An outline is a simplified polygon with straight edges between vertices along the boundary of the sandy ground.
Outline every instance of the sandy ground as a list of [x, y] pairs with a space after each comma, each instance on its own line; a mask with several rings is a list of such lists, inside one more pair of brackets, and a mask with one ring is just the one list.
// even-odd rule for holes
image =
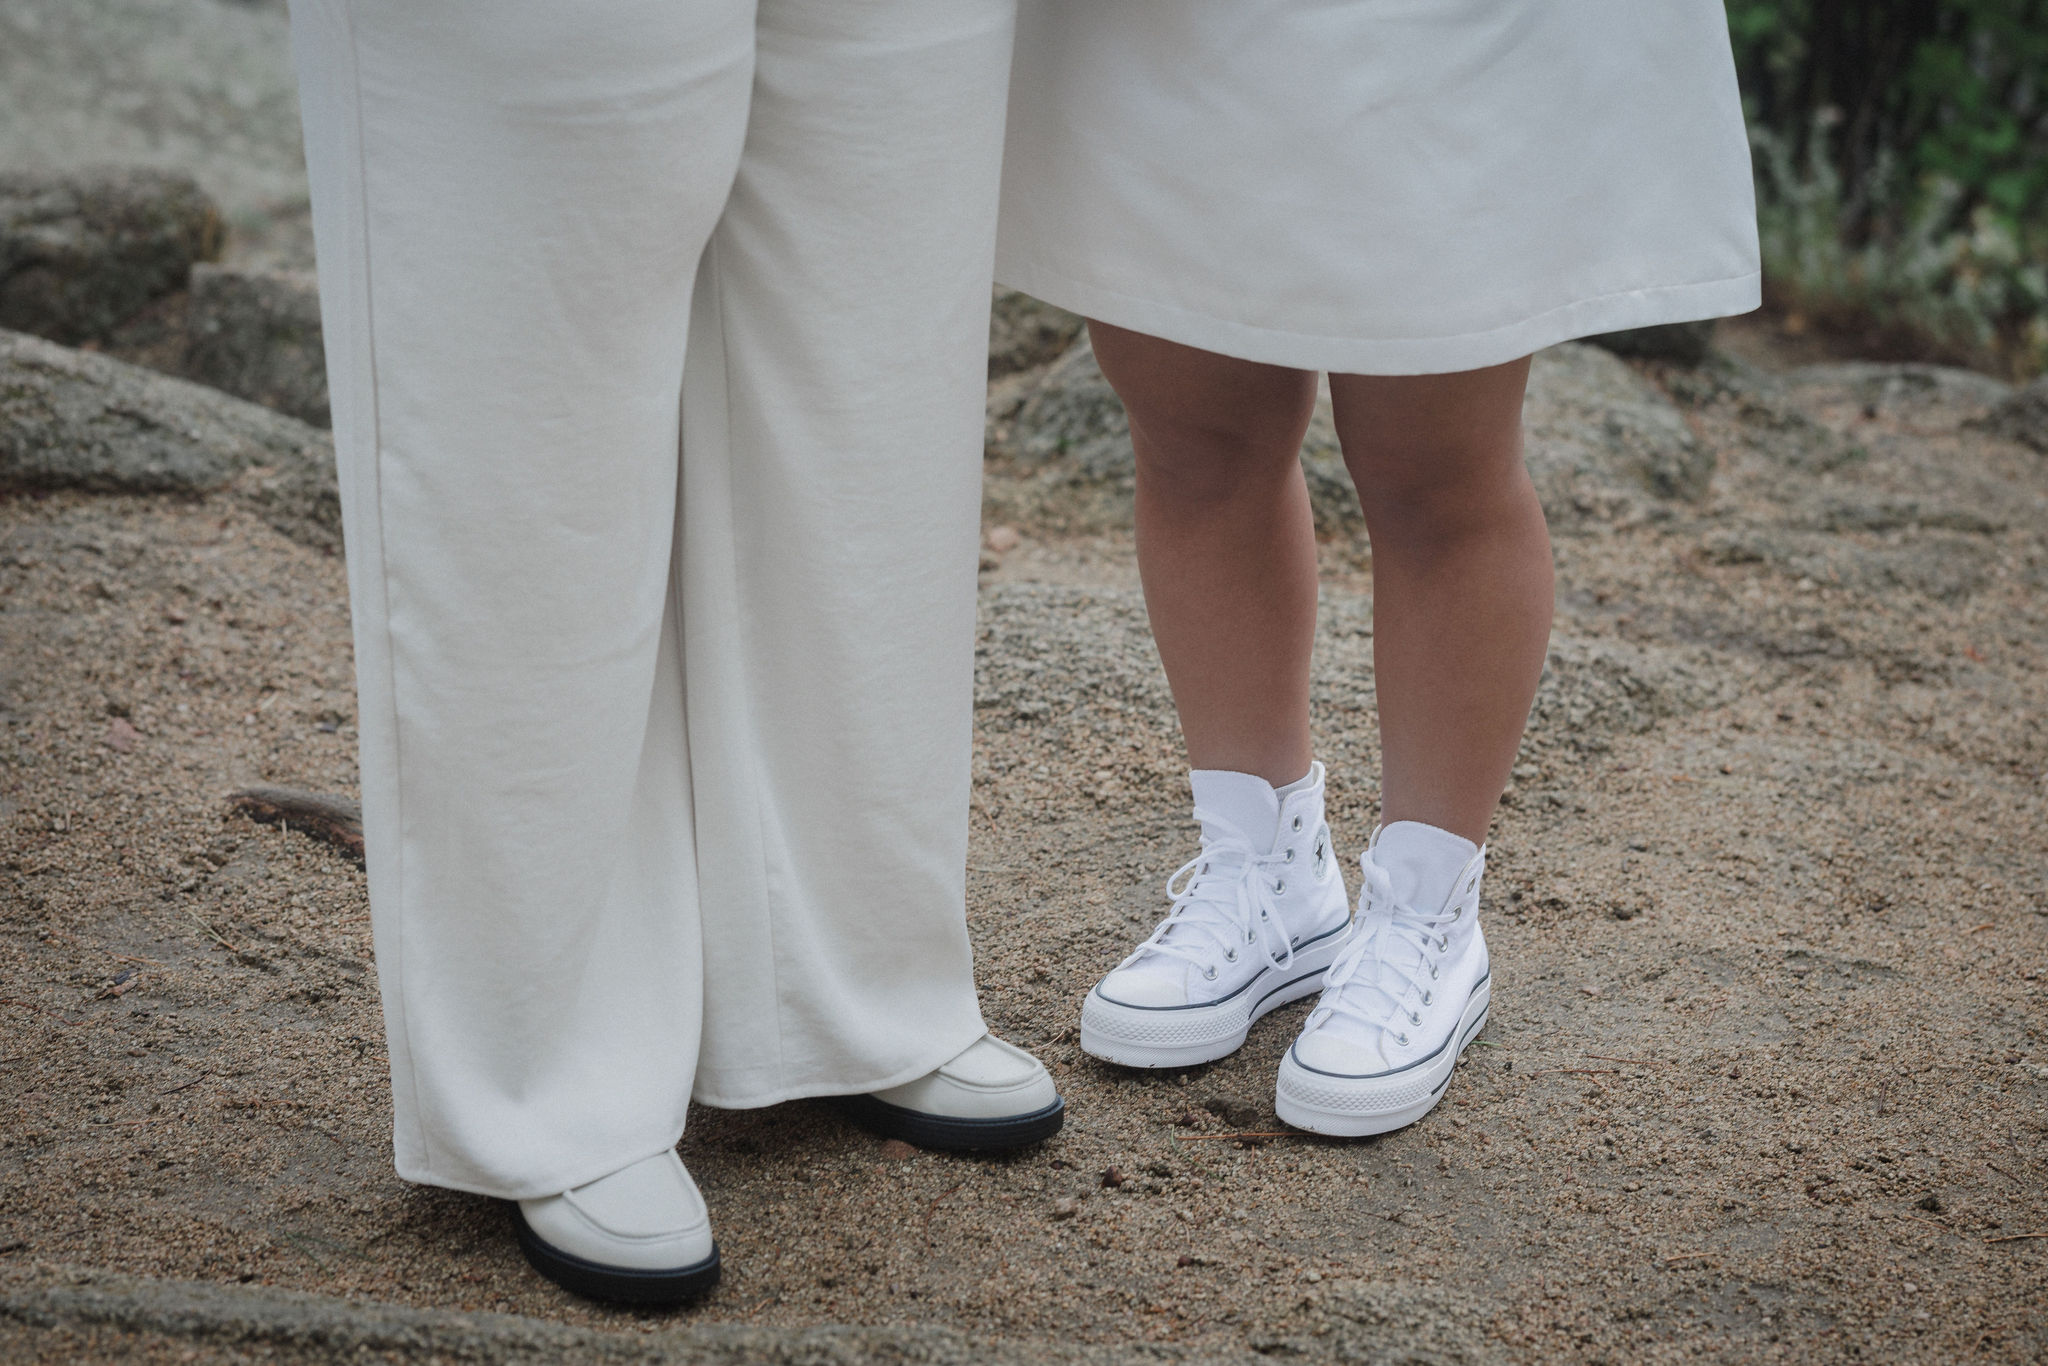
[[[688, 1317], [617, 1312], [572, 1299], [528, 1272], [493, 1201], [402, 1185], [389, 1170], [386, 1077], [362, 874], [334, 849], [229, 813], [224, 795], [251, 780], [352, 793], [354, 724], [341, 563], [279, 536], [229, 502], [18, 494], [0, 507], [0, 1356], [327, 1360], [166, 1331], [101, 1330], [20, 1308], [87, 1271], [535, 1318], [653, 1347], [716, 1332], [865, 1326], [816, 1360], [1151, 1354], [1146, 1359], [2029, 1361], [2048, 1350], [2047, 1061], [2042, 975], [2047, 927], [2048, 461], [1969, 431], [1970, 398], [1890, 372], [1806, 372], [1766, 406], [1693, 378], [1664, 376], [1721, 462], [1710, 500], [1665, 517], [1561, 533], [1558, 646], [1497, 832], [1484, 909], [1498, 979], [1492, 1023], [1427, 1121], [1379, 1141], [1228, 1137], [1273, 1132], [1271, 1075], [1305, 1006], [1271, 1017], [1236, 1058], [1185, 1072], [1139, 1076], [1094, 1063], [1074, 1047], [1078, 997], [1164, 909], [1159, 884], [1190, 847], [1179, 747], [1121, 531], [1066, 538], [1032, 527], [985, 571], [970, 888], [980, 979], [993, 1027], [1047, 1058], [1071, 1104], [1057, 1140], [1003, 1161], [890, 1150], [816, 1103], [693, 1115], [682, 1153], [712, 1202], [728, 1273], [714, 1299]], [[1374, 765], [1368, 548], [1329, 544], [1316, 722], [1346, 856], [1370, 827]], [[1788, 429], [1838, 454], [1787, 462]]]

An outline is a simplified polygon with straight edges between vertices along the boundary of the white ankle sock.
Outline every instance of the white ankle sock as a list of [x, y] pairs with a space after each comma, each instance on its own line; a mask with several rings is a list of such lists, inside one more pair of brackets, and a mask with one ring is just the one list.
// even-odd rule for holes
[[1283, 805], [1286, 799], [1310, 785], [1315, 775], [1315, 769], [1312, 762], [1310, 769], [1300, 778], [1283, 786], [1275, 788], [1275, 795]]
[[1421, 822], [1398, 821], [1383, 827], [1373, 848], [1373, 859], [1390, 874], [1396, 904], [1432, 915], [1447, 901], [1459, 874], [1479, 849], [1470, 841], [1451, 832]]

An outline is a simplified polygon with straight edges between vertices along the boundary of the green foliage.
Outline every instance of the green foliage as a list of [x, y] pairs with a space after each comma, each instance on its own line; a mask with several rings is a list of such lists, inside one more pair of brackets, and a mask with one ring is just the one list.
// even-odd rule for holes
[[1778, 296], [1819, 312], [1859, 313], [1885, 331], [1919, 333], [1931, 349], [2025, 373], [2048, 368], [2048, 0], [1727, 0], [1727, 12], [1757, 153], [1759, 207], [1767, 270]]

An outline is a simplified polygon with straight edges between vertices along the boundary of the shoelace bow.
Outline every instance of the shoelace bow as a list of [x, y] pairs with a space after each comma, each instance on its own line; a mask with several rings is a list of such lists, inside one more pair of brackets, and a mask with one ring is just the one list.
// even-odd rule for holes
[[1284, 889], [1287, 852], [1259, 853], [1243, 833], [1222, 819], [1197, 807], [1194, 815], [1204, 830], [1200, 852], [1167, 879], [1166, 890], [1173, 903], [1169, 916], [1118, 967], [1130, 967], [1149, 955], [1183, 959], [1196, 967], [1211, 981], [1218, 975], [1214, 960], [1219, 946], [1226, 961], [1235, 962], [1242, 946], [1259, 945], [1271, 965], [1284, 968], [1294, 960], [1294, 947], [1278, 916], [1276, 898]]
[[[1390, 874], [1373, 861], [1369, 852], [1360, 859], [1363, 878], [1358, 929], [1353, 939], [1330, 967], [1319, 1003], [1304, 1026], [1307, 1032], [1340, 1015], [1394, 1036], [1403, 1047], [1409, 1042], [1401, 1023], [1420, 1024], [1420, 1014], [1403, 1004], [1408, 991], [1416, 992], [1424, 1005], [1430, 1004], [1437, 971], [1430, 955], [1448, 948], [1447, 925], [1457, 917], [1456, 904], [1432, 918], [1402, 913], [1395, 901]], [[1393, 953], [1402, 946], [1413, 950], [1412, 963], [1404, 968]]]

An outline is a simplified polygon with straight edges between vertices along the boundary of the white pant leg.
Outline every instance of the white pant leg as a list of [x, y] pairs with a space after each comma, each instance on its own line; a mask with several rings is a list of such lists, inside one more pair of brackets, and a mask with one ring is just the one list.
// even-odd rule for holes
[[[1007, 0], [776, 0], [760, 16], [764, 65], [756, 99], [753, 4], [606, 0], [600, 5], [294, 0], [355, 618], [371, 897], [391, 1053], [398, 1171], [407, 1178], [511, 1198], [554, 1192], [669, 1146], [681, 1130], [708, 1011], [706, 1094], [738, 1103], [887, 1084], [931, 1067], [978, 1033], [961, 910], [982, 327], [1008, 39]], [[678, 401], [691, 345], [688, 491], [677, 538]], [[703, 249], [725, 209], [745, 138], [745, 172], [715, 252]]]
[[685, 383], [684, 597], [689, 721], [705, 914], [706, 1016], [697, 1098], [729, 1107], [888, 1086], [932, 1070], [982, 1033], [963, 914], [987, 300], [1014, 11], [1010, 0], [761, 0], [753, 119], [733, 195], [705, 258]]

